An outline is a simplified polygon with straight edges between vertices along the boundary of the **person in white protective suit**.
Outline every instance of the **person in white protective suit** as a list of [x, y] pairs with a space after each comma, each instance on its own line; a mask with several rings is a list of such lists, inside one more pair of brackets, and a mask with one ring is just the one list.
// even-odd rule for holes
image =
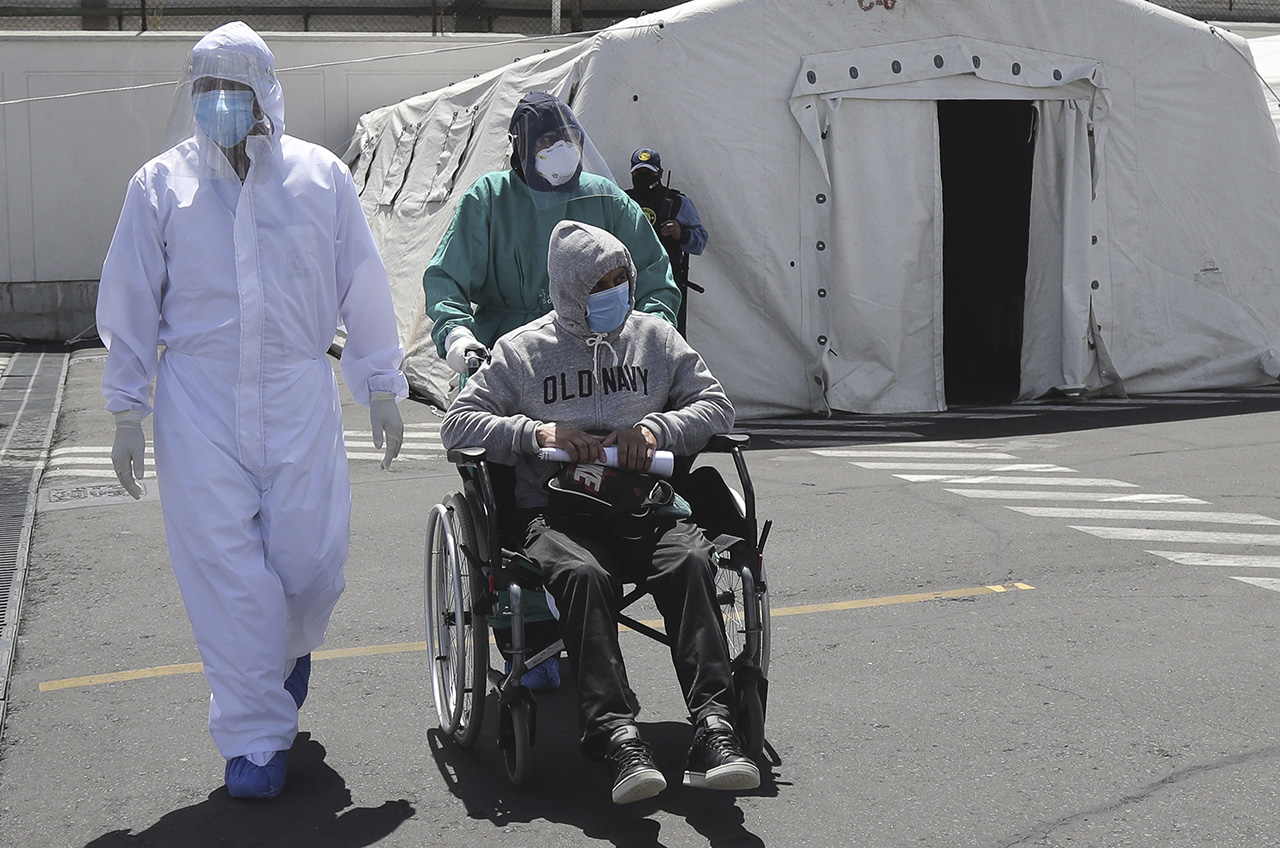
[[347, 169], [333, 154], [284, 134], [283, 96], [269, 48], [248, 26], [238, 22], [219, 27], [195, 44], [179, 87], [171, 128], [186, 125], [188, 137], [142, 167], [129, 182], [121, 216], [104, 265], [97, 306], [98, 330], [109, 349], [102, 390], [117, 427], [112, 459], [121, 484], [137, 499], [146, 443], [140, 423], [149, 413], [153, 377], [156, 474], [171, 559], [212, 693], [208, 728], [226, 762], [225, 783], [233, 798], [271, 798], [280, 793], [309, 678], [311, 652], [319, 646], [345, 581], [342, 572], [348, 553], [351, 498], [339, 395], [327, 353], [341, 322], [347, 333], [340, 365], [355, 400], [369, 407], [375, 447], [384, 448], [383, 469], [397, 456], [404, 433], [396, 403], [408, 395], [388, 279]]

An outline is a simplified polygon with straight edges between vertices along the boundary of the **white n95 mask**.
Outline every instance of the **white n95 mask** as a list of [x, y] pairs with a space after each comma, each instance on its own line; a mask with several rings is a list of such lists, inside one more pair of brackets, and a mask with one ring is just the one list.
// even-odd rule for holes
[[560, 186], [572, 178], [577, 171], [581, 160], [581, 153], [578, 146], [562, 140], [535, 154], [535, 168], [538, 174], [552, 186]]

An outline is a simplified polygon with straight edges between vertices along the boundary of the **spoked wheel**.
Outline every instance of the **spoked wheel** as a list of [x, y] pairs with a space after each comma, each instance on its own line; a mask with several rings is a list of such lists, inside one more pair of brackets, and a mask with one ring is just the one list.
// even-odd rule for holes
[[758, 665], [762, 675], [767, 677], [770, 651], [770, 620], [768, 591], [756, 589], [755, 582], [747, 571], [745, 586], [743, 569], [733, 564], [716, 568], [714, 580], [717, 602], [721, 610], [729, 656], [735, 668], [744, 664]]
[[451, 493], [430, 512], [427, 528], [425, 572], [425, 599], [427, 650], [431, 665], [432, 692], [441, 729], [463, 748], [474, 745], [482, 726], [488, 659], [488, 636], [486, 616], [475, 612], [475, 601], [483, 595], [485, 587], [478, 561], [475, 532], [466, 501], [459, 493]]
[[500, 745], [502, 749], [506, 771], [510, 782], [516, 786], [524, 785], [529, 776], [530, 766], [531, 731], [531, 704], [522, 698], [502, 707], [504, 729], [500, 736]]

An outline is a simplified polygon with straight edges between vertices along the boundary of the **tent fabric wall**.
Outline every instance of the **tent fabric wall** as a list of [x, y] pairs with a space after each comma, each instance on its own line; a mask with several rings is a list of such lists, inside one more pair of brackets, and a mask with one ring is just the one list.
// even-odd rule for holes
[[1040, 104], [1029, 278], [1023, 345], [1022, 395], [1122, 386], [1135, 393], [1258, 384], [1268, 378], [1258, 358], [1280, 340], [1280, 295], [1272, 253], [1280, 238], [1280, 148], [1244, 41], [1139, 0], [904, 0], [892, 8], [789, 0], [696, 0], [667, 11], [620, 23], [585, 42], [365, 115], [351, 151], [364, 203], [392, 275], [411, 381], [422, 391], [443, 398], [448, 378], [427, 339], [420, 278], [462, 192], [480, 173], [506, 166], [506, 122], [521, 95], [543, 89], [570, 101], [609, 166], [625, 179], [630, 151], [642, 145], [660, 149], [674, 185], [694, 198], [711, 237], [706, 253], [692, 262], [691, 277], [708, 291], [690, 296], [689, 336], [729, 391], [742, 417], [829, 411], [924, 411], [944, 408], [940, 268], [941, 211], [937, 203], [936, 118], [928, 113], [937, 99], [1027, 99]]
[[864, 412], [894, 412], [944, 409], [945, 405], [941, 380], [942, 196], [936, 106], [925, 100], [871, 100], [842, 102], [828, 126], [824, 146], [831, 176], [827, 202], [831, 205], [830, 227], [822, 233], [825, 251], [831, 252], [831, 269], [815, 300], [827, 404], [833, 408]]
[[[1055, 388], [1068, 391], [1101, 389], [1101, 383], [1094, 378], [1096, 344], [1091, 347], [1090, 312], [1093, 292], [1088, 249], [1078, 249], [1092, 239], [1090, 209], [1093, 198], [1093, 169], [1090, 151], [1091, 122], [1088, 116], [1088, 100], [1041, 101], [1039, 105], [1032, 206], [1024, 329], [1021, 396], [1038, 397]], [[1105, 307], [1096, 311], [1109, 322], [1112, 311]]]

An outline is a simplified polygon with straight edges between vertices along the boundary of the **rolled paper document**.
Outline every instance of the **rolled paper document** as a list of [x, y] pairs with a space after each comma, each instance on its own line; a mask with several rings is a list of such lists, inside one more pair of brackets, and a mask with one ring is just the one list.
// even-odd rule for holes
[[[668, 478], [674, 471], [674, 455], [669, 451], [657, 450], [647, 472], [648, 473]], [[569, 455], [561, 448], [540, 448], [540, 459], [547, 461], [553, 461], [566, 462], [570, 461]], [[604, 447], [606, 458], [604, 465], [611, 467], [617, 467], [617, 446]]]

